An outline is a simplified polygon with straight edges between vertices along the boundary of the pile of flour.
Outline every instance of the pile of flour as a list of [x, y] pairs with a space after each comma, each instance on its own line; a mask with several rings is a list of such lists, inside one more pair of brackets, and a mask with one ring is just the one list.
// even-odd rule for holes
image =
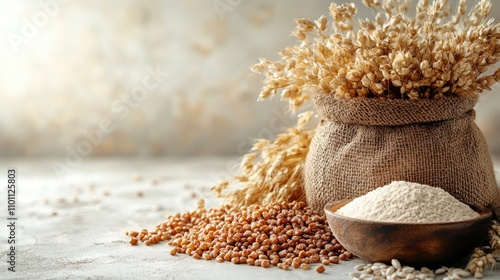
[[377, 221], [408, 223], [435, 223], [461, 221], [473, 218], [480, 215], [471, 209], [468, 205], [464, 204], [442, 189], [421, 184], [402, 181], [394, 181], [392, 183], [374, 190], [363, 196], [359, 197], [337, 210], [338, 214], [354, 218]]

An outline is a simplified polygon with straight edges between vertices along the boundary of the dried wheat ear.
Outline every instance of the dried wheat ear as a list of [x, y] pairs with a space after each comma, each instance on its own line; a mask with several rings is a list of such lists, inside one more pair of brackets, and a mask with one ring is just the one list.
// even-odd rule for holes
[[414, 18], [407, 16], [409, 1], [401, 0], [363, 0], [364, 4], [375, 11], [375, 18], [355, 21], [356, 9], [354, 4], [330, 4], [331, 25], [324, 15], [317, 20], [298, 19], [296, 28], [293, 34], [300, 42], [281, 51], [281, 59], [275, 62], [260, 58], [260, 63], [253, 65], [252, 71], [265, 74], [265, 81], [259, 99], [265, 99], [281, 91], [281, 98], [288, 100], [293, 109], [300, 107], [310, 96], [311, 89], [334, 95], [339, 98], [352, 98], [361, 97], [383, 99], [437, 99], [450, 96], [467, 96], [477, 94], [493, 85], [500, 80], [500, 68], [489, 75], [483, 74], [500, 59], [500, 24], [493, 24], [493, 19], [487, 19], [491, 9], [491, 2], [487, 0], [480, 1], [467, 13], [465, 0], [459, 0], [456, 8], [452, 8], [448, 0], [418, 1]]

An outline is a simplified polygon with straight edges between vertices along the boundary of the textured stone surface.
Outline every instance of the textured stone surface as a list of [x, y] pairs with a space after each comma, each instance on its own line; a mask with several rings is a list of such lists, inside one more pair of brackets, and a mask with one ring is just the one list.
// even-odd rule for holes
[[[347, 274], [354, 271], [353, 265], [364, 263], [357, 259], [326, 267], [325, 273], [319, 274], [313, 270], [305, 271], [301, 270], [283, 271], [274, 267], [268, 269], [193, 259], [184, 255], [170, 256], [171, 247], [164, 243], [151, 246], [140, 245], [135, 247], [130, 246], [124, 232], [130, 230], [150, 229], [163, 220], [165, 215], [193, 209], [198, 198], [206, 198], [208, 208], [220, 204], [207, 188], [218, 180], [215, 175], [228, 170], [227, 163], [233, 159], [176, 159], [134, 160], [125, 158], [105, 159], [87, 159], [74, 169], [74, 173], [63, 180], [58, 180], [51, 169], [50, 164], [53, 160], [13, 160], [0, 162], [0, 173], [5, 174], [6, 167], [18, 167], [18, 241], [19, 245], [17, 273], [6, 275], [6, 243], [0, 244], [1, 279], [80, 279], [88, 277], [94, 279], [195, 279], [351, 279]], [[496, 272], [487, 274], [484, 279], [498, 279], [500, 271], [498, 264]], [[1, 226], [0, 233], [2, 239], [7, 236], [7, 227]], [[156, 180], [158, 184], [151, 184], [151, 180]], [[136, 195], [142, 191], [142, 198]]]
[[[138, 0], [86, 1], [72, 0], [63, 5], [42, 7], [40, 3], [59, 3], [54, 0], [28, 0], [24, 1], [3, 1], [0, 5], [0, 33], [3, 39], [0, 45], [0, 134], [0, 156], [65, 155], [68, 149], [75, 149], [86, 133], [97, 129], [101, 120], [110, 118], [115, 128], [99, 145], [92, 146], [91, 155], [131, 155], [242, 154], [249, 149], [254, 137], [272, 137], [276, 132], [270, 133], [271, 119], [283, 114], [283, 107], [278, 98], [257, 104], [256, 99], [261, 86], [262, 76], [250, 74], [249, 67], [261, 57], [277, 58], [276, 52], [295, 41], [289, 35], [294, 27], [293, 19], [304, 17], [313, 19], [328, 13], [329, 0], [302, 1], [298, 0], [246, 0], [238, 1], [228, 0], [142, 1]], [[500, 94], [493, 91], [477, 106], [479, 126], [485, 131], [491, 150], [500, 152], [498, 105]], [[144, 100], [127, 105], [123, 99], [130, 95], [148, 74], [147, 67], [159, 68], [168, 74], [159, 85], [148, 91]], [[291, 126], [296, 119], [280, 117], [279, 127]], [[361, 18], [372, 15], [357, 0]], [[500, 10], [493, 3], [492, 16], [500, 19]], [[221, 3], [237, 3], [233, 6], [221, 6]]]

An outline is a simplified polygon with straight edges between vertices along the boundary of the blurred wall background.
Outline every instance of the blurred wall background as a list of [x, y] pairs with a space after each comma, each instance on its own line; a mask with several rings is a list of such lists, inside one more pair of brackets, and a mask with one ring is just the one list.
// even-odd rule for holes
[[[241, 154], [248, 150], [254, 137], [271, 138], [282, 129], [293, 124], [296, 118], [286, 115], [286, 106], [277, 99], [257, 104], [256, 100], [263, 77], [251, 74], [248, 68], [261, 57], [278, 58], [276, 52], [295, 41], [289, 35], [294, 27], [293, 19], [303, 17], [314, 19], [328, 12], [329, 0], [302, 1], [298, 0], [199, 0], [165, 1], [115, 0], [101, 1], [65, 0], [18, 1], [1, 1], [0, 6], [0, 25], [2, 36], [0, 46], [0, 156], [62, 156], [72, 149], [89, 149], [79, 144], [86, 140], [95, 142], [87, 153], [95, 156], [122, 155], [160, 156], [165, 155], [216, 155]], [[486, 135], [492, 151], [500, 154], [500, 92], [487, 93], [478, 107], [478, 122]], [[500, 8], [493, 4], [494, 17], [500, 18]], [[361, 9], [362, 16], [369, 16], [365, 9]]]

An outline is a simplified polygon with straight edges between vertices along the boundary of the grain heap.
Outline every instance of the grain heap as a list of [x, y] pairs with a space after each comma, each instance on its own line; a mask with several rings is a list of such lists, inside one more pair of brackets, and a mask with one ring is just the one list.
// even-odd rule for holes
[[412, 279], [433, 280], [439, 275], [446, 275], [442, 280], [457, 280], [471, 276], [471, 273], [459, 268], [453, 268], [443, 267], [439, 268], [434, 271], [426, 267], [418, 269], [408, 266], [403, 266], [397, 259], [393, 259], [390, 265], [382, 263], [365, 264], [355, 266], [356, 272], [350, 273], [350, 276], [354, 279], [376, 279], [381, 280], [385, 279], [396, 280]]
[[418, 269], [408, 266], [403, 266], [398, 260], [394, 259], [392, 260], [390, 265], [382, 263], [372, 263], [357, 265], [354, 267], [356, 271], [349, 274], [355, 280], [363, 279], [382, 280], [386, 279], [391, 280], [402, 280], [409, 279], [432, 280], [438, 279], [447, 280], [459, 280], [473, 276], [478, 279], [484, 277], [483, 272], [485, 268], [493, 269], [496, 263], [492, 253], [486, 254], [479, 249], [476, 249], [473, 254], [470, 261], [465, 270], [460, 268], [447, 267], [443, 266], [435, 270], [432, 270], [426, 267]]
[[416, 183], [400, 181], [394, 181], [392, 183], [374, 190], [362, 196], [355, 199], [341, 208], [337, 210], [338, 214], [354, 218], [377, 221], [389, 222], [412, 223], [431, 223], [452, 222], [470, 219], [479, 216], [478, 212], [473, 211], [470, 207], [464, 204], [442, 189]]
[[326, 222], [324, 214], [313, 211], [307, 207], [304, 202], [293, 202], [291, 203], [276, 203], [262, 206], [256, 205], [240, 208], [225, 206], [206, 210], [202, 208], [187, 213], [168, 216], [166, 220], [155, 227], [152, 231], [144, 230], [125, 233], [131, 237], [130, 242], [134, 246], [140, 241], [147, 245], [166, 241], [174, 247], [169, 254], [185, 253], [196, 259], [215, 260], [219, 262], [228, 261], [238, 264], [245, 264], [259, 266], [266, 268], [273, 265], [285, 270], [290, 267], [308, 270], [311, 264], [320, 263], [316, 270], [320, 273], [325, 270], [322, 266], [348, 259], [354, 256], [346, 250], [335, 239]]

